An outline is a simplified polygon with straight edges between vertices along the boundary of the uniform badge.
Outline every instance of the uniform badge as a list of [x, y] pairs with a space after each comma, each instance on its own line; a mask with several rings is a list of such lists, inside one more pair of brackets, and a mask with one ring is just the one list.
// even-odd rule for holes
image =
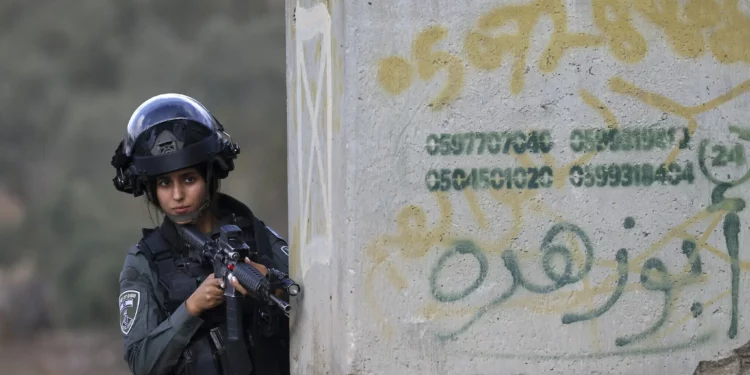
[[134, 323], [138, 310], [140, 299], [140, 292], [135, 290], [128, 290], [121, 293], [119, 299], [120, 321], [120, 327], [123, 334], [127, 335], [130, 331]]

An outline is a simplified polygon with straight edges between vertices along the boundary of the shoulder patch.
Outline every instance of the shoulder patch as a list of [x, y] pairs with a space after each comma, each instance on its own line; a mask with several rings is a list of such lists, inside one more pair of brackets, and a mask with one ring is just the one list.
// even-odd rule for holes
[[133, 325], [137, 315], [140, 299], [140, 292], [135, 290], [126, 290], [120, 294], [119, 299], [120, 323], [120, 327], [123, 334], [127, 335], [130, 331]]

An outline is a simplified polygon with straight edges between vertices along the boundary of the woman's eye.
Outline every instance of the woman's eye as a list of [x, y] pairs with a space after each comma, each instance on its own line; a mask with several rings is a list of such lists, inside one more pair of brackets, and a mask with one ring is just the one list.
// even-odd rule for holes
[[185, 178], [185, 182], [187, 183], [191, 183], [195, 181], [195, 177], [193, 176], [188, 176]]
[[169, 185], [169, 181], [167, 180], [159, 180], [158, 183], [158, 185], [163, 186], [167, 186]]

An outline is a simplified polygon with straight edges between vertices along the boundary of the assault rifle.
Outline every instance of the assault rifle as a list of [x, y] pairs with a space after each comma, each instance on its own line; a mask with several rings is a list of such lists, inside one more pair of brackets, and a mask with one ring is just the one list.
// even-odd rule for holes
[[295, 296], [300, 292], [300, 287], [284, 273], [274, 268], [268, 268], [268, 278], [264, 277], [256, 268], [244, 262], [245, 257], [252, 258], [250, 248], [242, 238], [242, 232], [240, 228], [233, 224], [223, 225], [220, 229], [220, 235], [218, 239], [214, 240], [202, 233], [193, 225], [176, 225], [177, 229], [190, 247], [197, 251], [201, 258], [212, 263], [215, 277], [222, 278], [225, 286], [225, 291], [227, 318], [227, 332], [229, 341], [236, 341], [242, 334], [242, 304], [237, 297], [241, 297], [229, 280], [229, 275], [234, 275], [242, 286], [257, 299], [276, 307], [288, 317], [292, 307], [274, 294], [275, 290], [281, 288], [285, 290], [288, 295]]

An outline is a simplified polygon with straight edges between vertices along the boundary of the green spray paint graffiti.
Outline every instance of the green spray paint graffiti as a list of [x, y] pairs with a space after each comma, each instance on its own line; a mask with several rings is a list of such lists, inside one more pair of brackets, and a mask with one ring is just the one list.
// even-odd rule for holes
[[661, 165], [656, 166], [647, 163], [641, 164], [634, 164], [628, 163], [618, 164], [614, 163], [606, 165], [574, 165], [569, 169], [570, 183], [575, 187], [647, 187], [657, 184], [674, 186], [683, 182], [689, 184], [694, 183], [694, 170], [693, 163], [688, 161], [683, 167], [677, 163], [671, 163], [667, 166]]
[[439, 170], [429, 169], [425, 177], [425, 182], [429, 191], [448, 191], [452, 190], [459, 191], [466, 189], [480, 190], [525, 189], [531, 189], [550, 188], [553, 183], [553, 169], [547, 165], [542, 167], [490, 168], [472, 168], [468, 171], [462, 168], [450, 169], [444, 168]]
[[[750, 179], [750, 170], [746, 171], [741, 177], [727, 180], [720, 180], [711, 172], [707, 162], [708, 156], [707, 149], [709, 144], [709, 140], [703, 140], [700, 144], [698, 155], [699, 166], [703, 175], [716, 185], [712, 192], [712, 205], [711, 209], [728, 211], [724, 218], [723, 228], [727, 251], [731, 260], [731, 323], [728, 333], [729, 338], [735, 338], [738, 330], [740, 265], [739, 250], [739, 235], [741, 224], [740, 219], [737, 213], [743, 210], [746, 206], [745, 201], [739, 198], [725, 198], [725, 194], [728, 190], [741, 184]], [[746, 166], [744, 148], [741, 144], [737, 143], [730, 147], [720, 144], [714, 145], [711, 150], [717, 153], [713, 157], [712, 167], [723, 167], [733, 162], [736, 166]], [[738, 136], [739, 140], [750, 141], [750, 129], [737, 126], [730, 126], [728, 130]]]
[[500, 154], [549, 153], [553, 146], [550, 130], [544, 130], [538, 131], [534, 130], [529, 132], [515, 131], [493, 132], [478, 132], [451, 134], [447, 133], [438, 134], [434, 133], [427, 135], [425, 148], [428, 154], [432, 156], [465, 155]]
[[[461, 299], [468, 295], [479, 287], [484, 281], [487, 275], [488, 269], [488, 262], [486, 257], [482, 251], [476, 247], [474, 243], [470, 241], [463, 240], [455, 242], [455, 247], [445, 252], [438, 261], [436, 268], [436, 272], [432, 273], [430, 281], [431, 294], [437, 300], [441, 302], [453, 302]], [[438, 289], [437, 284], [437, 279], [438, 271], [444, 267], [446, 261], [452, 257], [461, 254], [470, 254], [479, 262], [480, 270], [478, 277], [474, 282], [463, 291], [447, 294]]]
[[[469, 321], [455, 329], [438, 335], [442, 339], [453, 339], [465, 332], [491, 310], [498, 308], [511, 299], [522, 289], [537, 294], [547, 294], [584, 280], [591, 271], [594, 260], [594, 245], [583, 229], [573, 223], [561, 222], [552, 226], [542, 239], [540, 248], [542, 272], [552, 282], [545, 284], [540, 284], [527, 279], [513, 250], [505, 250], [501, 256], [504, 266], [512, 278], [510, 285], [498, 296], [491, 300], [476, 311]], [[727, 253], [730, 259], [731, 313], [727, 335], [731, 340], [737, 336], [739, 319], [740, 274], [739, 235], [741, 224], [738, 212], [745, 209], [745, 201], [740, 198], [724, 197], [727, 191], [750, 179], [750, 170], [738, 178], [721, 179], [711, 172], [712, 167], [741, 166], [746, 165], [744, 148], [740, 143], [729, 146], [718, 144], [709, 148], [709, 140], [703, 140], [699, 146], [698, 165], [703, 176], [716, 185], [712, 189], [710, 212], [725, 212], [722, 229]], [[656, 257], [647, 258], [641, 266], [639, 283], [645, 290], [663, 293], [663, 303], [660, 315], [651, 326], [639, 332], [620, 336], [615, 339], [615, 346], [622, 347], [642, 341], [658, 332], [670, 318], [670, 313], [674, 308], [674, 291], [698, 283], [704, 269], [695, 240], [684, 238], [681, 249], [690, 269], [682, 274], [671, 273], [663, 260]], [[462, 239], [440, 257], [430, 276], [430, 288], [433, 296], [438, 302], [447, 303], [459, 301], [469, 296], [485, 282], [489, 268], [487, 256], [472, 240]], [[625, 181], [631, 180], [634, 186], [648, 186], [655, 182], [674, 185], [683, 181], [693, 184], [693, 163], [687, 162], [682, 166], [676, 163], [654, 168], [647, 164], [636, 166], [629, 164], [597, 166], [572, 166], [571, 174], [580, 174], [575, 181], [571, 178], [573, 186], [599, 186], [610, 185], [629, 186], [629, 182], [623, 182], [623, 169], [633, 177], [624, 177]], [[613, 308], [624, 294], [629, 278], [629, 258], [627, 249], [619, 249], [615, 256], [617, 278], [616, 285], [610, 296], [601, 305], [582, 312], [568, 312], [561, 315], [561, 323], [566, 325], [579, 323], [600, 318]], [[479, 264], [480, 270], [476, 279], [462, 291], [447, 293], [438, 288], [437, 276], [443, 269], [448, 259], [458, 255], [472, 255]], [[568, 247], [554, 241], [562, 235], [573, 235], [585, 248], [583, 266], [575, 273], [572, 252]], [[695, 301], [689, 309], [695, 319], [703, 314], [703, 303]], [[731, 126], [730, 130], [744, 140], [750, 140], [750, 131]], [[632, 229], [637, 225], [634, 218], [626, 217], [623, 222], [624, 229]], [[553, 266], [561, 260], [564, 265], [562, 272]], [[665, 131], [666, 136], [676, 131]], [[643, 172], [651, 167], [651, 172]]]
[[596, 309], [586, 313], [577, 314], [573, 313], [568, 313], [563, 315], [562, 320], [562, 324], [569, 324], [581, 321], [584, 321], [596, 318], [607, 312], [618, 300], [624, 291], [628, 278], [628, 254], [626, 249], [621, 249], [617, 252], [616, 256], [618, 279], [615, 291], [605, 304]]
[[586, 153], [607, 151], [618, 152], [624, 152], [662, 150], [670, 150], [677, 144], [681, 150], [687, 148], [690, 141], [690, 134], [688, 128], [664, 127], [630, 127], [625, 129], [592, 128], [572, 130], [570, 137], [570, 146], [573, 151]]
[[[438, 335], [444, 339], [452, 339], [464, 332], [478, 321], [487, 313], [512, 298], [520, 288], [539, 294], [547, 294], [581, 281], [588, 276], [592, 268], [594, 259], [594, 246], [589, 237], [581, 228], [571, 223], [557, 223], [549, 230], [542, 240], [540, 250], [542, 254], [541, 260], [544, 273], [552, 283], [544, 285], [535, 283], [527, 279], [514, 252], [510, 249], [503, 252], [502, 257], [505, 267], [512, 275], [512, 283], [505, 292], [479, 309], [469, 321], [454, 331]], [[463, 299], [480, 287], [485, 280], [488, 270], [486, 255], [470, 240], [462, 240], [455, 243], [454, 247], [443, 254], [430, 276], [430, 286], [434, 297], [441, 302], [453, 302]], [[685, 240], [683, 244], [683, 251], [690, 264], [690, 270], [687, 275], [676, 277], [669, 273], [663, 261], [658, 258], [650, 258], [643, 263], [640, 280], [645, 289], [664, 293], [664, 304], [659, 320], [643, 332], [617, 338], [616, 345], [623, 346], [642, 340], [659, 330], [667, 320], [672, 307], [672, 291], [676, 288], [687, 286], [695, 282], [700, 275], [702, 269], [700, 257], [693, 241]], [[445, 294], [438, 290], [436, 275], [440, 273], [447, 259], [458, 254], [470, 254], [480, 263], [480, 273], [476, 280], [463, 291], [450, 294]], [[582, 313], [567, 313], [562, 316], [562, 324], [569, 324], [594, 319], [603, 315], [613, 307], [623, 293], [628, 279], [628, 253], [626, 249], [620, 249], [616, 255], [618, 279], [616, 289], [606, 302], [593, 310]], [[555, 242], [556, 239], [565, 234], [575, 235], [585, 247], [585, 258], [583, 267], [574, 274], [572, 253], [568, 247]], [[560, 272], [556, 271], [554, 265], [555, 258], [564, 262], [564, 270]]]

